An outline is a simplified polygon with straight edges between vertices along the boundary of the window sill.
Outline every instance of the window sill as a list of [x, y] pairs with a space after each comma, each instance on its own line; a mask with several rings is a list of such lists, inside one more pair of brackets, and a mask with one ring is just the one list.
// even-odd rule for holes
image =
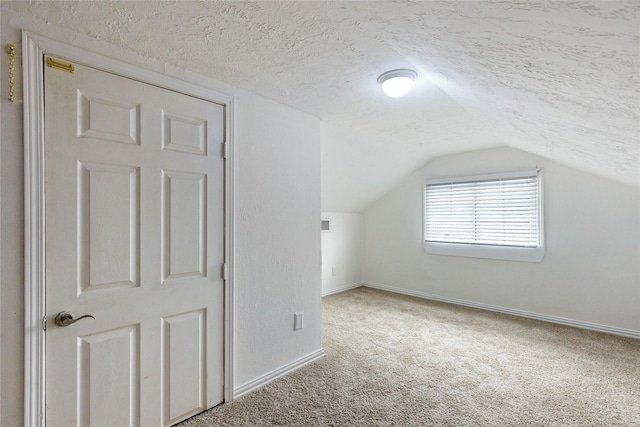
[[542, 262], [544, 255], [544, 247], [530, 248], [506, 247], [482, 245], [474, 245], [447, 243], [424, 242], [424, 249], [429, 254], [479, 258], [505, 260], [527, 262]]

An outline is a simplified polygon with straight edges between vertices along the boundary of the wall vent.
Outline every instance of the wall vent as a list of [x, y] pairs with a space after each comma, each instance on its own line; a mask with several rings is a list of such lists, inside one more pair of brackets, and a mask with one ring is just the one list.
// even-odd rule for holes
[[330, 220], [321, 220], [321, 230], [324, 231], [329, 231], [330, 229]]

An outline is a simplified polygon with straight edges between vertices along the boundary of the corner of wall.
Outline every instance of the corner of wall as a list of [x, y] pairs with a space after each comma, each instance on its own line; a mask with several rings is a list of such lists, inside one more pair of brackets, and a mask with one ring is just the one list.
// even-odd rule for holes
[[322, 232], [322, 294], [325, 296], [358, 287], [362, 281], [362, 223], [363, 219], [361, 213], [328, 212], [322, 212], [322, 219], [330, 220], [330, 230]]

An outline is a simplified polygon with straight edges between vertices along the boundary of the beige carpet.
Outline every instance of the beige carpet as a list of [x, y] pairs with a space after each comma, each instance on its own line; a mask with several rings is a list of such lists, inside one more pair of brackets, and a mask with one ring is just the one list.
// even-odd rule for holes
[[366, 288], [358, 289], [324, 298], [324, 347], [328, 356], [230, 404], [224, 404], [184, 422], [182, 426], [634, 426], [640, 426], [640, 341], [404, 296]]

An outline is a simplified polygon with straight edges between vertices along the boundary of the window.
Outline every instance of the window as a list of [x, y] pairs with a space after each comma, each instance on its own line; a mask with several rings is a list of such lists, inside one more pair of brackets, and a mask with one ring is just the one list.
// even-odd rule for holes
[[425, 187], [424, 202], [424, 229], [425, 251], [435, 254], [539, 262], [544, 257], [542, 195], [541, 177], [538, 170], [478, 176], [427, 180]]

